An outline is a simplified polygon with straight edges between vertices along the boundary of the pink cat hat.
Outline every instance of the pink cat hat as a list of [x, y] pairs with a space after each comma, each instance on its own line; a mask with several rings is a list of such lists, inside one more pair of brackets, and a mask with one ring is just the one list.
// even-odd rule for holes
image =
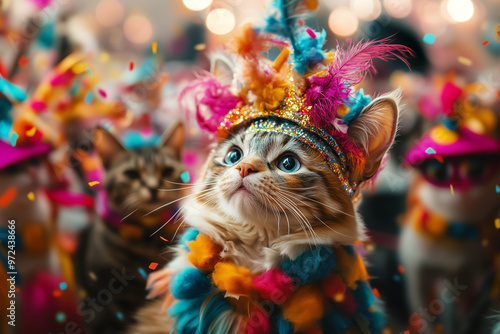
[[[500, 141], [491, 136], [497, 125], [496, 117], [493, 111], [489, 109], [481, 109], [474, 104], [478, 103], [471, 97], [472, 89], [477, 89], [477, 84], [472, 84], [464, 87], [460, 87], [451, 82], [447, 82], [444, 86], [441, 95], [441, 107], [438, 112], [444, 115], [442, 123], [433, 127], [410, 149], [405, 158], [406, 165], [417, 166], [426, 161], [436, 157], [451, 158], [463, 156], [478, 156], [482, 155], [495, 156], [500, 155]], [[421, 111], [426, 114], [435, 113], [434, 108], [427, 98], [423, 98], [420, 104]]]

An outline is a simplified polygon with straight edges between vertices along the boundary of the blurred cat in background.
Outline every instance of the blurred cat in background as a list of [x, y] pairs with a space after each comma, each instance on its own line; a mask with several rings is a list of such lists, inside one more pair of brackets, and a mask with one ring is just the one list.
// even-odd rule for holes
[[[489, 308], [500, 298], [500, 255], [498, 231], [495, 226], [500, 224], [500, 198], [495, 190], [500, 183], [500, 141], [498, 137], [498, 118], [482, 95], [488, 89], [477, 83], [461, 85], [450, 80], [442, 84], [438, 115], [444, 115], [442, 124], [436, 125], [411, 149], [406, 157], [406, 162], [416, 168], [418, 173], [409, 194], [408, 209], [404, 219], [404, 226], [400, 242], [400, 254], [407, 282], [407, 292], [412, 312], [409, 319], [410, 328], [419, 333], [433, 333], [436, 326], [443, 327], [443, 333], [491, 333], [491, 326], [488, 322]], [[424, 97], [420, 105], [428, 115], [432, 107]]]
[[[152, 262], [162, 266], [168, 261], [166, 250], [178, 227], [175, 223], [176, 210], [165, 206], [178, 201], [184, 194], [181, 177], [185, 169], [181, 160], [181, 150], [184, 140], [184, 127], [180, 123], [164, 134], [159, 143], [138, 138], [127, 145], [130, 149], [126, 149], [116, 137], [102, 127], [96, 129], [94, 135], [94, 146], [101, 158], [105, 171], [103, 187], [98, 196], [98, 218], [82, 236], [79, 247], [79, 279], [87, 298], [97, 298], [98, 307], [94, 309], [86, 304], [79, 311], [93, 333], [117, 333], [130, 322], [133, 311], [141, 305], [146, 296], [146, 269]], [[100, 296], [103, 290], [109, 291], [113, 285], [116, 289], [110, 298]], [[134, 137], [140, 136], [137, 132]]]

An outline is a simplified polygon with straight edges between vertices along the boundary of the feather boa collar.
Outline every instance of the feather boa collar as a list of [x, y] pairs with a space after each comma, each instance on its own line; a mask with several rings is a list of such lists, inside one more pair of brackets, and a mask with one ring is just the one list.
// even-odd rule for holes
[[295, 259], [283, 258], [278, 266], [259, 273], [253, 273], [247, 268], [237, 265], [231, 261], [221, 257], [222, 247], [195, 229], [188, 229], [180, 239], [180, 246], [191, 264], [173, 276], [170, 285], [171, 293], [176, 300], [169, 310], [170, 315], [175, 318], [175, 329], [177, 333], [270, 333], [289, 334], [301, 332], [308, 333], [345, 333], [354, 328], [365, 329], [361, 332], [381, 333], [383, 328], [383, 316], [381, 311], [376, 308], [374, 295], [367, 281], [368, 277], [363, 261], [352, 246], [319, 246], [303, 252]]

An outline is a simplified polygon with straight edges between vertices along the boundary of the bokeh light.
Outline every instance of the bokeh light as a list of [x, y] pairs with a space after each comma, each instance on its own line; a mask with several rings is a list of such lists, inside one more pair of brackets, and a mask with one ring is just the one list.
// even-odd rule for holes
[[219, 8], [210, 12], [207, 16], [206, 21], [206, 25], [209, 31], [213, 33], [218, 35], [222, 35], [226, 34], [230, 32], [234, 29], [235, 25], [235, 18], [234, 14], [230, 11], [224, 8]]
[[403, 18], [409, 15], [412, 9], [412, 0], [384, 0], [383, 2], [386, 12], [393, 17], [398, 18]]
[[124, 23], [124, 34], [127, 39], [131, 42], [137, 44], [143, 44], [150, 41], [153, 35], [153, 28], [151, 23], [148, 18], [141, 14], [130, 14]]
[[351, 0], [350, 7], [353, 13], [359, 18], [363, 20], [370, 21], [374, 20], [380, 16], [381, 12], [381, 5], [379, 0]]
[[340, 36], [350, 36], [354, 34], [358, 28], [359, 22], [358, 18], [354, 14], [348, 7], [338, 7], [332, 11], [330, 15], [328, 20], [328, 24], [333, 33]]
[[184, 5], [189, 9], [195, 11], [200, 11], [210, 6], [213, 1], [214, 0], [183, 0]]
[[99, 24], [103, 26], [108, 27], [114, 26], [120, 23], [124, 16], [124, 9], [122, 4], [117, 0], [103, 0], [96, 5], [95, 15], [97, 20]]
[[453, 20], [457, 22], [465, 22], [471, 19], [474, 13], [474, 6], [471, 0], [447, 0], [446, 7], [448, 13]]

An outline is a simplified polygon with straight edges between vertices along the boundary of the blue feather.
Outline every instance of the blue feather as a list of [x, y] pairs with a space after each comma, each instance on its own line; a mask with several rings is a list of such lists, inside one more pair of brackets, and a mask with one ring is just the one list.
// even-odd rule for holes
[[193, 228], [189, 228], [183, 233], [179, 240], [179, 244], [183, 246], [185, 250], [189, 250], [188, 246], [187, 248], [187, 243], [196, 239], [199, 233], [199, 231]]
[[294, 260], [288, 258], [284, 260], [281, 265], [282, 270], [296, 282], [300, 284], [307, 284], [307, 283], [319, 280], [324, 279], [336, 268], [336, 263], [334, 253], [332, 249], [328, 247], [321, 246], [314, 249], [303, 252]]
[[212, 286], [211, 282], [207, 275], [201, 271], [196, 268], [192, 267], [188, 267], [177, 274], [172, 278], [170, 285], [170, 289], [174, 297], [178, 299], [191, 299], [203, 294], [207, 293], [211, 290]]
[[349, 111], [342, 119], [343, 123], [347, 125], [353, 120], [357, 118], [365, 107], [370, 103], [371, 99], [370, 95], [364, 95], [364, 91], [362, 87], [353, 97], [349, 97], [349, 101], [347, 103], [350, 107]]
[[305, 72], [309, 65], [322, 62], [325, 56], [324, 52], [322, 48], [325, 42], [326, 32], [316, 33], [316, 38], [313, 39], [306, 31], [306, 27], [300, 26], [298, 22], [302, 19], [305, 19], [308, 13], [307, 9], [303, 4], [303, 0], [273, 0], [269, 6], [269, 14], [265, 19], [266, 23], [264, 31], [275, 34], [289, 40], [293, 50], [292, 58], [295, 64], [295, 68], [301, 75]]
[[208, 302], [206, 301], [203, 303], [206, 304], [200, 312], [200, 322], [196, 334], [205, 334], [209, 333], [220, 334], [227, 333], [225, 332], [221, 332], [217, 327], [216, 331], [209, 331], [209, 330], [214, 322], [224, 311], [231, 310], [231, 306], [221, 294], [217, 294], [208, 298]]

